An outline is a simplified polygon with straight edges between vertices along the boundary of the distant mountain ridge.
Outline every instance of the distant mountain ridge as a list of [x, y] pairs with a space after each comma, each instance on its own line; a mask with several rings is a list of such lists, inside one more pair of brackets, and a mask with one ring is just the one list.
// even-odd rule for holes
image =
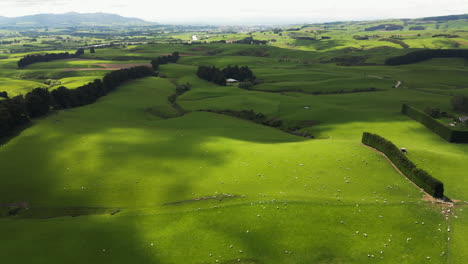
[[57, 14], [41, 14], [8, 18], [10, 17], [0, 17], [0, 26], [12, 26], [45, 27], [81, 26], [88, 25], [132, 25], [153, 24], [142, 19], [136, 18], [129, 18], [114, 14], [102, 13], [83, 13], [69, 12], [71, 13]]

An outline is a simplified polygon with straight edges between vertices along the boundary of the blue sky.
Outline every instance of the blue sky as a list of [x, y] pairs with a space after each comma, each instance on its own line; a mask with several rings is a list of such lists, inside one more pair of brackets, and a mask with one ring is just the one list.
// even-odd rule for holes
[[362, 20], [382, 18], [413, 18], [418, 17], [468, 13], [468, 0], [368, 0], [293, 0], [285, 1], [263, 0], [241, 0], [231, 1], [209, 0], [166, 0], [162, 1], [158, 0], [0, 0], [0, 16], [18, 16], [42, 13], [63, 13], [72, 11], [86, 13], [102, 12], [119, 14], [125, 16], [136, 17], [155, 22], [183, 24], [184, 23], [234, 24], [257, 23], [301, 23], [346, 20]]

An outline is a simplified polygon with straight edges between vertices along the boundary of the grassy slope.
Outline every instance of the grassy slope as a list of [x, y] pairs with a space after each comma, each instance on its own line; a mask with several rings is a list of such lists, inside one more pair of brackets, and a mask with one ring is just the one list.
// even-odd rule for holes
[[[463, 161], [468, 150], [467, 146], [449, 144], [442, 140], [419, 124], [410, 120], [399, 113], [402, 103], [407, 103], [423, 108], [429, 106], [436, 106], [446, 110], [450, 110], [449, 102], [451, 97], [443, 95], [446, 89], [438, 89], [442, 94], [429, 93], [418, 90], [429, 86], [435, 82], [439, 82], [454, 86], [461, 85], [466, 81], [466, 75], [463, 75], [464, 69], [456, 60], [451, 64], [449, 59], [444, 61], [448, 61], [446, 69], [440, 69], [432, 62], [400, 67], [381, 67], [377, 68], [365, 67], [331, 67], [326, 65], [319, 69], [315, 68], [307, 72], [309, 79], [322, 78], [324, 71], [337, 74], [341, 72], [350, 76], [391, 76], [394, 81], [402, 80], [407, 88], [399, 89], [390, 89], [382, 92], [362, 93], [340, 95], [312, 96], [301, 94], [292, 94], [284, 95], [241, 90], [229, 87], [217, 87], [198, 80], [195, 76], [191, 78], [185, 77], [189, 81], [200, 87], [181, 97], [182, 105], [190, 109], [204, 109], [208, 108], [223, 109], [254, 109], [260, 112], [287, 120], [295, 120], [300, 121], [313, 120], [320, 124], [309, 129], [313, 134], [320, 137], [344, 138], [358, 142], [363, 131], [368, 130], [381, 133], [397, 144], [413, 149], [417, 162], [430, 160], [425, 167], [446, 183], [447, 196], [459, 199], [467, 199], [466, 193], [468, 182], [464, 182], [463, 172], [468, 168]], [[269, 78], [273, 80], [276, 72], [277, 79], [281, 79], [290, 72], [298, 75], [305, 79], [306, 75], [301, 75], [301, 66], [298, 71], [284, 68], [280, 70], [273, 69], [265, 79]], [[180, 75], [189, 74], [190, 68], [186, 66], [171, 65], [165, 66], [168, 71], [180, 71]], [[368, 78], [361, 82], [361, 87], [367, 87], [373, 78]], [[442, 164], [451, 164], [443, 167]]]
[[6, 91], [10, 97], [17, 96], [15, 95], [25, 94], [35, 88], [43, 88], [47, 87], [47, 86], [41, 83], [32, 81], [16, 79], [8, 78], [1, 78], [0, 76], [0, 91]]
[[[339, 43], [286, 46], [291, 49], [246, 45], [197, 45], [193, 46], [149, 45], [119, 49], [105, 49], [87, 57], [102, 60], [144, 58], [169, 53], [176, 49], [186, 55], [178, 65], [164, 65], [161, 70], [171, 79], [148, 78], [127, 84], [90, 106], [58, 112], [40, 121], [0, 148], [0, 164], [5, 175], [0, 186], [1, 202], [30, 201], [32, 215], [61, 216], [74, 207], [86, 213], [92, 208], [123, 209], [116, 216], [102, 215], [45, 219], [1, 218], [0, 232], [10, 239], [0, 242], [0, 257], [20, 263], [30, 262], [32, 255], [38, 263], [62, 262], [115, 263], [183, 263], [190, 256], [189, 263], [236, 263], [239, 257], [242, 263], [364, 263], [378, 261], [382, 263], [422, 263], [431, 257], [430, 263], [461, 263], [466, 248], [463, 242], [465, 219], [460, 217], [453, 228], [453, 243], [447, 248], [447, 224], [438, 207], [421, 201], [422, 194], [402, 177], [381, 157], [359, 144], [362, 131], [376, 132], [409, 149], [410, 158], [445, 182], [447, 195], [452, 198], [465, 200], [468, 186], [462, 174], [468, 168], [465, 162], [468, 146], [448, 144], [419, 124], [398, 113], [402, 102], [424, 107], [429, 105], [448, 109], [449, 93], [464, 91], [466, 65], [463, 60], [436, 60], [400, 67], [339, 67], [329, 64], [309, 64], [337, 56], [371, 54], [374, 62], [381, 63], [386, 56], [403, 52], [396, 48], [360, 52], [335, 49], [333, 45], [360, 46], [348, 39]], [[232, 64], [249, 65], [267, 86], [304, 87], [308, 89], [349, 89], [339, 80], [351, 80], [356, 87], [378, 85], [387, 91], [371, 93], [313, 96], [296, 93], [280, 94], [241, 90], [234, 87], [219, 87], [199, 79], [194, 74], [197, 64], [222, 66]], [[190, 110], [209, 108], [242, 110], [251, 109], [292, 122], [312, 120], [319, 124], [306, 129], [323, 139], [308, 140], [283, 133], [274, 129], [215, 114], [194, 112], [183, 117], [164, 120], [160, 116], [177, 116], [167, 102], [167, 97], [174, 92], [173, 82], [193, 83], [193, 89], [179, 98], [179, 104]], [[73, 65], [54, 62], [19, 72], [29, 76], [46, 75], [76, 82], [102, 74], [90, 71], [65, 75], [59, 68]], [[168, 203], [215, 195], [234, 194], [236, 198], [164, 205]], [[2, 74], [18, 74], [12, 58], [0, 65], [4, 70]], [[254, 53], [260, 48], [268, 57], [239, 56], [239, 50]], [[404, 82], [404, 89], [390, 89], [398, 79]], [[316, 50], [322, 48], [320, 53], [307, 53], [292, 49]], [[49, 248], [58, 248], [56, 255], [45, 254]], [[442, 251], [451, 253], [447, 256], [439, 256]], [[290, 61], [278, 63], [284, 57]], [[74, 257], [78, 250], [82, 258]], [[23, 254], [25, 247], [31, 254]]]
[[[68, 253], [78, 250], [89, 263], [100, 263], [106, 259], [116, 263], [125, 263], [130, 260], [181, 263], [189, 254], [192, 263], [207, 263], [215, 260], [251, 259], [258, 263], [294, 263], [306, 261], [321, 261], [363, 263], [374, 260], [366, 255], [375, 255], [383, 263], [391, 263], [397, 259], [407, 263], [413, 263], [430, 255], [435, 263], [444, 263], [437, 253], [445, 250], [445, 234], [435, 237], [431, 245], [422, 247], [412, 241], [421, 241], [442, 223], [442, 217], [434, 209], [421, 207], [417, 190], [393, 170], [383, 158], [354, 142], [339, 140], [304, 140], [275, 130], [231, 118], [205, 113], [193, 113], [181, 118], [163, 120], [145, 113], [144, 108], [167, 103], [163, 94], [168, 95], [173, 86], [165, 80], [151, 78], [126, 85], [96, 104], [59, 113], [43, 120], [3, 147], [0, 152], [3, 170], [10, 176], [1, 185], [4, 201], [31, 201], [31, 208], [83, 206], [90, 207], [120, 207], [124, 211], [114, 216], [95, 216], [41, 220], [2, 220], [2, 233], [9, 237], [15, 236], [14, 243], [8, 242], [7, 251], [18, 263], [35, 256], [39, 263], [50, 261], [49, 255], [43, 254], [44, 248], [59, 247], [59, 253], [53, 257], [57, 261], [77, 261]], [[227, 200], [160, 206], [164, 203], [179, 201], [222, 193], [245, 196]], [[42, 243], [27, 256], [16, 251], [40, 239]], [[19, 166], [19, 156], [32, 161], [27, 168]], [[31, 230], [49, 230], [44, 234]], [[415, 225], [423, 220], [427, 226]], [[27, 235], [29, 243], [20, 239]], [[407, 237], [414, 239], [405, 245]], [[77, 237], [81, 238], [68, 242], [71, 237]]]

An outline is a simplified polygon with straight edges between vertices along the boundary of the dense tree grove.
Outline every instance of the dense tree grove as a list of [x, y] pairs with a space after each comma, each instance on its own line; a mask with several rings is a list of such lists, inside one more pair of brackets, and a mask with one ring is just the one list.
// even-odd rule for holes
[[237, 41], [234, 43], [241, 44], [251, 44], [260, 45], [264, 45], [268, 43], [268, 41], [262, 40], [256, 40], [252, 38], [254, 37], [247, 37], [245, 38]]
[[26, 111], [24, 100], [23, 96], [18, 96], [10, 99], [0, 101], [0, 136], [6, 136], [10, 134], [17, 128], [26, 124], [30, 121]]
[[398, 65], [415, 63], [433, 58], [450, 58], [455, 57], [468, 59], [468, 49], [427, 49], [423, 50], [415, 51], [401, 56], [393, 57], [386, 59], [385, 64], [393, 66]]
[[25, 99], [25, 103], [27, 112], [29, 116], [29, 117], [33, 118], [41, 116], [46, 114], [49, 112], [52, 100], [51, 96], [48, 90], [44, 88], [37, 88], [26, 94]]
[[165, 56], [159, 57], [151, 61], [152, 66], [155, 71], [159, 70], [159, 66], [162, 65], [170, 63], [177, 63], [178, 59], [179, 61], [180, 56], [179, 52], [173, 52], [172, 55]]
[[244, 81], [251, 80], [255, 79], [255, 76], [254, 76], [252, 71], [250, 70], [248, 66], [242, 66], [240, 67], [236, 65], [232, 67], [230, 66], [229, 66], [221, 70], [226, 78], [232, 78], [242, 82]]
[[197, 76], [202, 79], [212, 82], [219, 85], [224, 86], [226, 85], [226, 76], [225, 78], [223, 71], [218, 68], [214, 66], [208, 67], [210, 66], [199, 66], [197, 72]]
[[76, 51], [74, 55], [71, 54], [67, 52], [63, 53], [55, 53], [37, 54], [27, 55], [19, 60], [17, 64], [19, 68], [23, 68], [31, 64], [39, 62], [46, 62], [50, 61], [63, 59], [74, 58], [84, 54], [84, 49], [81, 49], [81, 48]]
[[229, 66], [223, 69], [222, 70], [213, 66], [199, 66], [197, 72], [197, 76], [202, 79], [224, 86], [226, 85], [226, 79], [230, 78], [235, 79], [242, 82], [247, 81], [252, 81], [256, 79], [252, 71], [246, 66], [239, 67], [237, 65], [233, 67]]
[[65, 59], [73, 57], [67, 52], [64, 53], [47, 53], [43, 55], [39, 54], [27, 55], [18, 61], [18, 67], [21, 68], [25, 67], [31, 64], [39, 62], [46, 62], [54, 60]]
[[105, 75], [102, 81], [97, 78], [95, 81], [74, 89], [69, 89], [63, 86], [50, 92], [46, 89], [42, 88], [37, 88], [26, 94], [24, 97], [20, 95], [12, 98], [8, 98], [0, 101], [0, 136], [6, 136], [12, 134], [15, 130], [29, 122], [31, 118], [39, 117], [47, 114], [51, 108], [56, 109], [62, 109], [81, 106], [93, 103], [100, 97], [115, 89], [116, 87], [129, 80], [156, 75], [150, 67], [140, 66], [127, 69], [123, 69], [111, 72]]

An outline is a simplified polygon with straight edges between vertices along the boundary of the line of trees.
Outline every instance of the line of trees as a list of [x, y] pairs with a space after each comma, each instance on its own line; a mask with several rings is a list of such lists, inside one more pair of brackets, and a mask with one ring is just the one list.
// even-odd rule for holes
[[219, 85], [226, 86], [226, 79], [231, 78], [241, 82], [254, 81], [256, 78], [252, 71], [250, 70], [248, 66], [242, 66], [240, 67], [236, 65], [234, 66], [229, 66], [223, 69], [220, 69], [214, 66], [199, 66], [197, 72], [197, 76], [202, 79], [212, 82]]
[[364, 132], [362, 139], [362, 143], [366, 145], [374, 148], [384, 153], [395, 165], [401, 171], [413, 182], [434, 197], [439, 198], [444, 198], [444, 186], [442, 182], [435, 178], [427, 172], [423, 170], [418, 168], [412, 161], [408, 159], [406, 155], [402, 153], [402, 151], [391, 142], [380, 136], [375, 134]]
[[176, 85], [176, 93], [171, 95], [168, 97], [168, 101], [172, 106], [179, 114], [181, 116], [183, 115], [188, 111], [183, 108], [177, 103], [177, 98], [187, 92], [191, 90], [192, 85], [189, 83], [185, 83], [187, 84], [180, 84]]
[[162, 65], [170, 63], [177, 63], [178, 59], [179, 61], [180, 56], [179, 52], [174, 52], [170, 55], [159, 57], [151, 61], [152, 66], [155, 71], [159, 70], [159, 66]]
[[37, 54], [27, 55], [19, 60], [17, 64], [19, 68], [23, 68], [31, 64], [39, 62], [48, 62], [50, 61], [63, 59], [74, 58], [78, 57], [84, 54], [84, 49], [80, 48], [74, 53], [76, 54], [71, 54], [67, 52], [61, 53], [55, 53]]
[[403, 104], [401, 112], [406, 115], [418, 122], [422, 124], [445, 140], [451, 143], [468, 143], [468, 131], [456, 129], [448, 126], [441, 122], [440, 122], [424, 112], [409, 105]]
[[405, 64], [409, 64], [419, 62], [433, 58], [463, 58], [468, 59], [468, 49], [427, 49], [421, 50], [416, 51], [400, 56], [393, 57], [386, 59], [385, 64], [388, 65], [393, 66]]
[[0, 101], [0, 135], [1, 137], [13, 134], [15, 130], [29, 123], [31, 119], [46, 115], [52, 109], [63, 109], [81, 106], [93, 103], [100, 97], [105, 95], [123, 83], [130, 80], [155, 75], [154, 71], [150, 68], [145, 66], [140, 66], [127, 69], [123, 69], [111, 72], [105, 75], [102, 81], [98, 79], [75, 89], [69, 89], [63, 86], [51, 92], [44, 88], [37, 88], [28, 93], [23, 97], [22, 95], [5, 99]]

